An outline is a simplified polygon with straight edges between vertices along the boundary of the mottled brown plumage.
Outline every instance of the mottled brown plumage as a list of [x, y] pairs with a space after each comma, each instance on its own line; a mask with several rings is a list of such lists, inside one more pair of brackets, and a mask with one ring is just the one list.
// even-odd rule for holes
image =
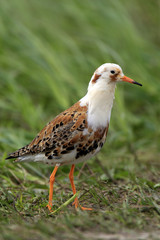
[[[104, 144], [108, 129], [108, 125], [104, 128], [99, 128], [95, 131], [92, 130], [91, 127], [88, 127], [87, 116], [88, 106], [80, 106], [80, 102], [77, 103], [57, 116], [57, 117], [47, 124], [33, 140], [31, 143], [13, 153], [10, 154], [8, 158], [17, 158], [17, 161], [19, 161], [19, 158], [26, 155], [33, 155], [40, 153], [44, 153], [48, 161], [46, 159], [46, 164], [52, 164], [53, 166], [53, 161], [51, 162], [52, 159], [56, 159], [57, 164], [59, 159], [64, 155], [69, 153], [75, 149], [77, 151], [75, 156], [75, 160], [90, 153], [94, 154], [98, 148], [100, 149]], [[61, 165], [66, 163], [64, 162], [60, 162]], [[86, 132], [86, 134], [83, 133]]]

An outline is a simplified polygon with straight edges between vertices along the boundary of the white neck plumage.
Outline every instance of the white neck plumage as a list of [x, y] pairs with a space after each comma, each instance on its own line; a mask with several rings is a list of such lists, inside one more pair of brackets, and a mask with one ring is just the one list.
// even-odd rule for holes
[[88, 125], [94, 129], [96, 129], [102, 127], [107, 127], [108, 123], [109, 124], [111, 113], [111, 111], [113, 104], [115, 89], [115, 85], [114, 83], [112, 84], [108, 84], [102, 87], [103, 86], [96, 86], [91, 87], [89, 86], [87, 94], [80, 100], [80, 105], [83, 106], [88, 105]]

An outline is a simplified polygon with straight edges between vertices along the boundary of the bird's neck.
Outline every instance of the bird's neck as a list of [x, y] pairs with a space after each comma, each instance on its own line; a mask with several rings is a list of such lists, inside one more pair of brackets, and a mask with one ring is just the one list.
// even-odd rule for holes
[[111, 113], [111, 111], [113, 104], [115, 89], [115, 84], [110, 84], [105, 90], [99, 89], [100, 90], [94, 89], [89, 90], [87, 94], [80, 100], [80, 105], [83, 106], [88, 106], [88, 126], [93, 127], [91, 128], [96, 129], [101, 127], [105, 127], [109, 124]]

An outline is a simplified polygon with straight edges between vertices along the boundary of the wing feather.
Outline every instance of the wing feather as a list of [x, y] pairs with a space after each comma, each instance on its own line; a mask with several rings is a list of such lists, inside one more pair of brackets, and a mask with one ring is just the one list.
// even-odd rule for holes
[[13, 158], [14, 158], [29, 154], [33, 154], [43, 152], [48, 156], [51, 151], [55, 150], [57, 155], [64, 146], [65, 143], [67, 147], [67, 142], [74, 143], [79, 140], [78, 139], [79, 137], [78, 133], [87, 126], [87, 107], [81, 107], [78, 101], [76, 104], [75, 104], [71, 107], [60, 114], [45, 126], [40, 132], [33, 140], [31, 143], [16, 151], [10, 154], [8, 158], [6, 159]]

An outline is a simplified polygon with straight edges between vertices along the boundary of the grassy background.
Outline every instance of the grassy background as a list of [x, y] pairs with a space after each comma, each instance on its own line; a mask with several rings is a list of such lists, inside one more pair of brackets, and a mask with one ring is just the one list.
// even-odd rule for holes
[[[144, 232], [148, 232], [147, 239], [158, 239], [160, 228], [160, 203], [159, 199], [160, 189], [160, 153], [160, 130], [159, 126], [160, 114], [160, 67], [160, 53], [159, 49], [160, 35], [160, 4], [158, 0], [154, 1], [100, 0], [62, 1], [44, 0], [9, 0], [0, 2], [0, 124], [0, 149], [1, 153], [0, 168], [0, 222], [1, 234], [0, 239], [32, 239], [51, 239], [55, 238], [62, 239], [100, 239], [107, 234], [116, 234], [118, 240], [122, 236], [126, 239], [135, 238]], [[5, 161], [6, 154], [30, 142], [46, 123], [62, 111], [84, 96], [89, 81], [94, 70], [105, 62], [114, 62], [120, 65], [126, 75], [143, 84], [142, 88], [127, 83], [119, 84], [116, 90], [116, 95], [107, 142], [97, 158], [91, 159], [84, 168], [79, 164], [75, 173], [75, 182], [78, 190], [81, 190], [79, 198], [82, 205], [93, 207], [95, 211], [89, 212], [75, 211], [71, 204], [54, 215], [50, 215], [45, 207], [48, 199], [48, 180], [52, 169], [42, 164], [14, 164], [10, 161]], [[56, 180], [54, 195], [54, 208], [56, 209], [72, 197], [72, 194], [68, 177], [70, 166], [66, 166], [59, 169]]]

